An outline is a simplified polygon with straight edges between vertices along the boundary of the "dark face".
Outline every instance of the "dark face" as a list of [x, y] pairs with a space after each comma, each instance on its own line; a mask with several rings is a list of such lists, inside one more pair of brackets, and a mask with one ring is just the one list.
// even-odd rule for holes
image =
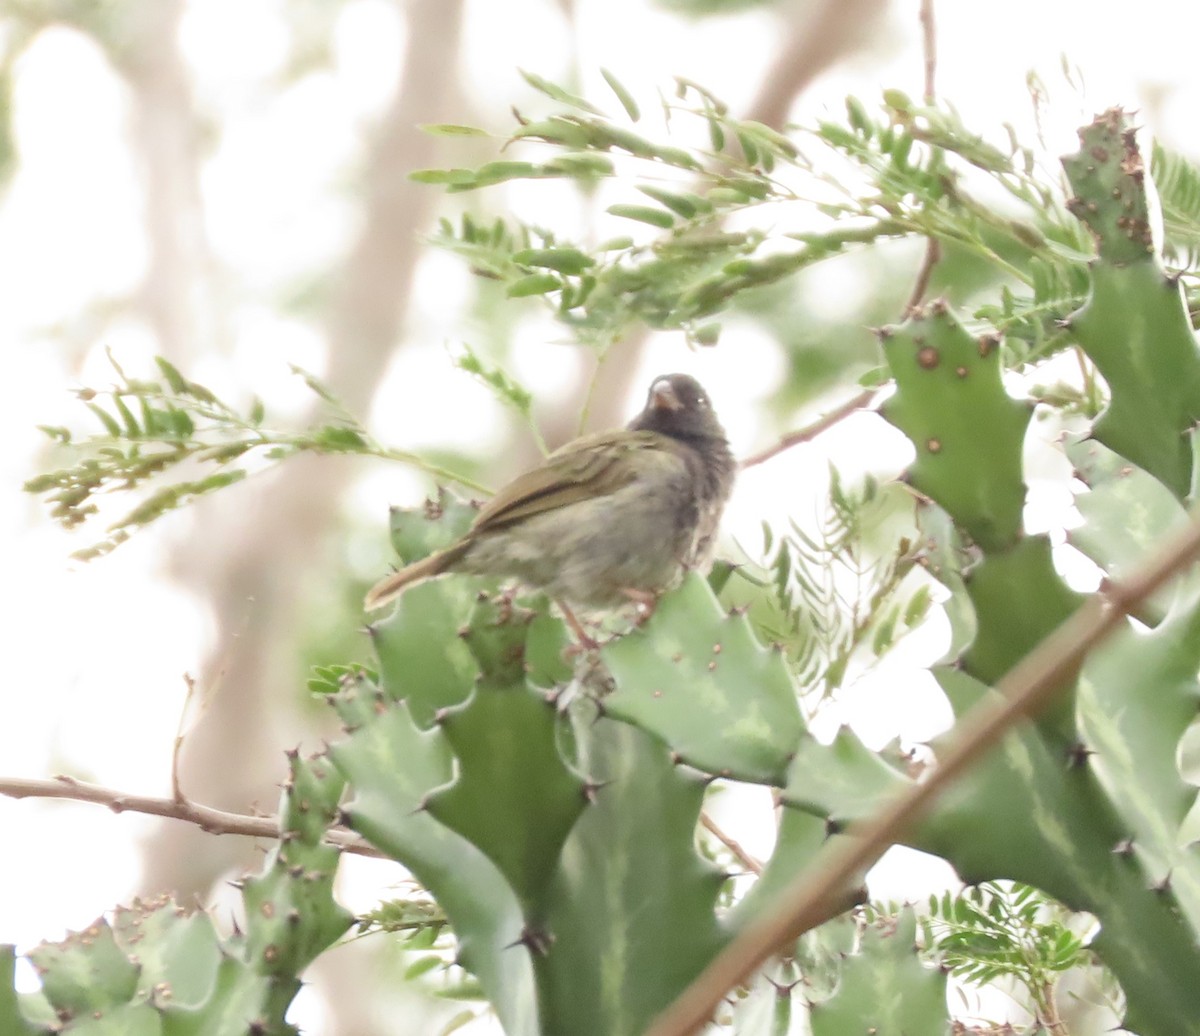
[[630, 430], [648, 430], [683, 438], [725, 438], [706, 392], [698, 382], [689, 375], [677, 373], [658, 377], [651, 383], [645, 408], [629, 425]]

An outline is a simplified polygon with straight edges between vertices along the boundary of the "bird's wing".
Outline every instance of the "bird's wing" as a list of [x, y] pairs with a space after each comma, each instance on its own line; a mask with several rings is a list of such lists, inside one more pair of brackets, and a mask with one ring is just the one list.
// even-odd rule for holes
[[575, 440], [546, 457], [542, 464], [517, 478], [503, 488], [484, 505], [472, 526], [472, 534], [498, 528], [532, 515], [556, 509], [582, 500], [600, 497], [613, 493], [637, 478], [637, 468], [626, 461], [630, 453], [640, 450], [663, 448], [664, 437], [653, 433], [614, 431], [586, 436]]

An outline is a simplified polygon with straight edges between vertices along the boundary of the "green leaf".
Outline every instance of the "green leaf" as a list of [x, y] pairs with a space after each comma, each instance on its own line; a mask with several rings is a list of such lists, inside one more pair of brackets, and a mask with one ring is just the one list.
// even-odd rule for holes
[[189, 383], [175, 367], [164, 358], [156, 355], [155, 361], [172, 391], [181, 395], [187, 395], [189, 391]]
[[514, 253], [512, 257], [513, 262], [519, 265], [551, 269], [563, 274], [576, 275], [593, 266], [595, 261], [587, 254], [575, 248], [559, 248], [525, 249]]
[[87, 400], [85, 404], [101, 421], [109, 435], [113, 438], [118, 439], [122, 438], [122, 430], [119, 424], [110, 414], [97, 404]]
[[410, 172], [407, 177], [414, 182], [432, 184], [474, 185], [477, 179], [475, 171], [467, 169], [424, 169]]
[[631, 121], [636, 122], [640, 120], [640, 110], [634, 98], [608, 69], [600, 68], [601, 74], [618, 99]]
[[508, 286], [506, 294], [510, 298], [518, 298], [544, 294], [560, 289], [563, 284], [559, 277], [549, 274], [531, 274], [517, 279]]
[[464, 136], [485, 137], [490, 135], [484, 130], [472, 126], [457, 124], [419, 124], [419, 128], [424, 132], [436, 136]]
[[639, 185], [638, 189], [676, 214], [686, 219], [690, 219], [698, 213], [710, 214], [713, 210], [712, 202], [695, 194], [668, 191], [651, 185]]
[[571, 93], [538, 75], [519, 69], [520, 74], [530, 86], [553, 99], [567, 105], [599, 116], [602, 112], [584, 99]]
[[633, 220], [664, 229], [669, 229], [674, 226], [675, 218], [670, 212], [646, 206], [623, 204], [616, 204], [608, 207], [607, 212], [616, 216]]

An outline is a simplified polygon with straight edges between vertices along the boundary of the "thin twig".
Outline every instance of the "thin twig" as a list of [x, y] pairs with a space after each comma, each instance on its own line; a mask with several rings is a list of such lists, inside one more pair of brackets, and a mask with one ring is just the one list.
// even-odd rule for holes
[[702, 1029], [729, 989], [744, 981], [764, 962], [830, 915], [831, 903], [844, 888], [847, 875], [865, 872], [926, 813], [938, 797], [973, 765], [977, 764], [1024, 718], [1040, 710], [1071, 682], [1088, 653], [1123, 624], [1126, 617], [1200, 556], [1200, 509], [1193, 512], [1187, 526], [1151, 557], [1133, 578], [1114, 584], [1106, 595], [1094, 595], [996, 684], [995, 693], [978, 703], [958, 726], [956, 735], [925, 781], [911, 784], [892, 798], [869, 821], [853, 826], [819, 855], [815, 864], [796, 875], [779, 896], [774, 907], [741, 932], [653, 1024], [646, 1036], [690, 1036]]
[[853, 413], [867, 408], [874, 401], [878, 388], [866, 389], [808, 425], [787, 434], [776, 444], [744, 459], [741, 463], [741, 468], [745, 469], [762, 463], [795, 446], [811, 440]]
[[180, 776], [180, 754], [186, 735], [185, 726], [187, 719], [190, 704], [195, 694], [196, 682], [190, 674], [184, 672], [183, 677], [187, 689], [184, 702], [181, 708], [178, 726], [173, 746], [171, 764], [171, 785], [173, 799], [178, 803], [188, 803], [187, 799], [183, 792]]
[[747, 853], [741, 845], [722, 830], [707, 814], [702, 812], [700, 818], [702, 826], [721, 842], [737, 859], [746, 869], [760, 877], [763, 870], [763, 864]]
[[[232, 813], [196, 804], [184, 799], [152, 797], [125, 793], [62, 775], [48, 779], [0, 778], [0, 795], [16, 799], [31, 798], [53, 798], [101, 804], [117, 813], [132, 812], [159, 816], [190, 823], [211, 834], [231, 834], [278, 839], [281, 835], [278, 818], [273, 816], [263, 817]], [[342, 827], [331, 827], [326, 834], [325, 841], [344, 852], [373, 857], [385, 856], [354, 833]]]
[[941, 258], [942, 252], [940, 243], [936, 238], [928, 237], [921, 265], [911, 293], [904, 310], [906, 316], [913, 314], [920, 306], [928, 289], [934, 268]]
[[924, 100], [926, 104], [932, 104], [936, 98], [937, 45], [934, 0], [922, 0], [920, 8], [919, 18], [922, 29], [922, 45], [924, 60]]
[[[936, 101], [936, 76], [937, 62], [936, 27], [934, 0], [922, 0], [919, 17], [922, 29], [922, 45], [924, 60], [924, 101], [928, 106]], [[904, 311], [906, 316], [911, 315], [921, 304], [928, 289], [934, 268], [943, 255], [940, 242], [931, 236], [926, 239], [925, 252], [915, 282]]]

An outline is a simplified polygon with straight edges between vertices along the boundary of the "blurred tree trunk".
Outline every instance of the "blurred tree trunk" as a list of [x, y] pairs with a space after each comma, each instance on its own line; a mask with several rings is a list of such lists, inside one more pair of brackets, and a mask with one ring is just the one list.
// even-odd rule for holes
[[[181, 754], [180, 781], [188, 796], [226, 809], [273, 811], [284, 769], [282, 750], [303, 735], [294, 660], [303, 593], [325, 571], [333, 584], [328, 544], [335, 532], [338, 503], [351, 472], [345, 460], [302, 458], [270, 477], [210, 501], [196, 511], [194, 537], [179, 546], [173, 567], [180, 581], [210, 603], [218, 625], [217, 647], [197, 681], [202, 702]], [[364, 414], [401, 330], [419, 239], [436, 194], [405, 179], [409, 170], [434, 163], [435, 139], [417, 129], [419, 123], [444, 121], [456, 89], [454, 71], [459, 47], [461, 0], [412, 0], [406, 6], [408, 33], [403, 73], [392, 102], [377, 127], [365, 169], [360, 236], [342, 268], [328, 320], [329, 358], [327, 380], [351, 409]], [[200, 325], [196, 294], [204, 289], [207, 258], [198, 188], [197, 121], [176, 39], [181, 3], [144, 4], [135, 34], [127, 35], [116, 61], [134, 93], [135, 140], [145, 168], [148, 232], [153, 252], [142, 301], [164, 353], [181, 363], [212, 342], [211, 330]], [[141, 887], [150, 894], [170, 889], [184, 899], [201, 896], [231, 867], [256, 865], [253, 846], [241, 839], [216, 839], [183, 825], [165, 824], [146, 841]], [[363, 997], [351, 996], [333, 1000], [339, 1031], [364, 1036], [374, 1029]]]
[[[286, 703], [300, 698], [293, 677], [294, 639], [302, 587], [322, 566], [323, 546], [333, 530], [340, 493], [351, 473], [345, 459], [300, 458], [264, 480], [210, 501], [196, 511], [197, 533], [178, 553], [176, 571], [183, 582], [211, 602], [219, 626], [218, 647], [197, 681], [204, 704], [181, 753], [181, 780], [187, 794], [212, 805], [243, 810], [255, 801], [266, 811], [273, 811], [283, 767], [281, 750], [302, 732]], [[352, 410], [364, 413], [398, 337], [418, 248], [417, 237], [428, 216], [432, 192], [405, 179], [408, 170], [433, 163], [434, 139], [417, 129], [417, 124], [442, 119], [448, 94], [453, 91], [461, 6], [459, 0], [415, 0], [407, 6], [409, 28], [403, 75], [392, 103], [378, 126], [366, 169], [361, 234], [343, 269], [329, 320], [329, 383]], [[167, 825], [147, 843], [143, 887], [149, 892], [171, 888], [183, 894], [202, 893], [231, 865], [253, 861], [249, 845]], [[171, 220], [151, 232], [173, 242], [164, 249], [163, 262], [186, 251], [180, 221]], [[173, 171], [164, 163], [147, 163], [150, 176], [189, 178], [195, 169]], [[186, 280], [190, 271], [184, 261], [179, 268], [156, 271], [160, 280]], [[173, 35], [158, 40], [160, 70], [170, 64], [161, 52], [177, 53]], [[153, 92], [157, 78], [135, 80], [137, 88]]]

